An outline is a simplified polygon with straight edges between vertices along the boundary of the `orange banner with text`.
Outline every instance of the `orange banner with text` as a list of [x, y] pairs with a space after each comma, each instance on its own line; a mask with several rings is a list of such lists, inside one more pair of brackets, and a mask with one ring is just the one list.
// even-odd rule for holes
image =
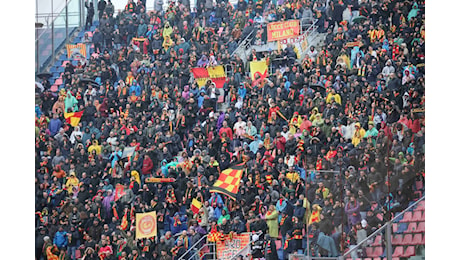
[[288, 39], [299, 35], [300, 33], [300, 25], [299, 20], [288, 20], [290, 21], [268, 23], [267, 28], [267, 32], [268, 42], [277, 41], [285, 39]]

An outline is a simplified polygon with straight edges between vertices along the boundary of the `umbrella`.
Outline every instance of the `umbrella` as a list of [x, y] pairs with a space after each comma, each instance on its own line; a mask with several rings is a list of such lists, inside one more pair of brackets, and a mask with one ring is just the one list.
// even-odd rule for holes
[[35, 82], [35, 87], [39, 88], [41, 93], [42, 92], [46, 89], [45, 88], [41, 83], [37, 82]]
[[326, 91], [326, 88], [324, 86], [317, 84], [313, 84], [309, 86], [311, 88], [315, 90], [315, 91], [319, 91], [322, 95], [325, 95]]
[[79, 81], [84, 84], [89, 84], [93, 86], [98, 86], [96, 87], [100, 86], [99, 83], [94, 80], [86, 78], [84, 78]]
[[363, 16], [359, 15], [361, 16], [357, 16], [352, 19], [352, 23], [360, 23], [368, 19], [366, 18], [368, 17]]
[[51, 73], [43, 72], [44, 73], [40, 73], [35, 76], [39, 78], [42, 79], [48, 79], [52, 77], [52, 74]]

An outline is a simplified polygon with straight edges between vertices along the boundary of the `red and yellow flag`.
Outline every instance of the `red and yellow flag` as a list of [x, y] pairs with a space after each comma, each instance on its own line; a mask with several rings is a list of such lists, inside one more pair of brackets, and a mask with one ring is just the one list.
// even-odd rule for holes
[[194, 214], [197, 214], [202, 206], [202, 203], [195, 198], [192, 201], [191, 205], [191, 209]]
[[217, 88], [223, 88], [223, 86], [226, 80], [226, 76], [224, 68], [221, 64], [218, 66], [211, 67], [205, 68], [192, 68], [191, 70], [195, 79], [196, 79], [198, 86], [200, 87], [204, 86], [209, 79], [214, 83], [215, 83]]
[[215, 192], [219, 193], [224, 194], [235, 200], [236, 200], [236, 195], [238, 192], [238, 190], [242, 176], [244, 167], [244, 163], [242, 163], [222, 171], [218, 179], [211, 188], [209, 192]]
[[115, 196], [114, 200], [117, 201], [119, 199], [125, 194], [124, 190], [124, 186], [121, 184], [116, 184], [115, 189]]
[[83, 112], [83, 110], [81, 111], [68, 113], [64, 113], [64, 117], [67, 123], [74, 127], [78, 125], [82, 116]]
[[74, 55], [76, 54], [80, 54], [84, 57], [86, 57], [86, 44], [82, 43], [77, 43], [79, 44], [66, 44], [66, 46], [68, 58], [70, 58]]
[[125, 213], [122, 219], [121, 224], [120, 226], [122, 230], [126, 230], [128, 226], [128, 210], [126, 207], [125, 212]]
[[156, 213], [157, 212], [153, 211], [152, 212], [144, 213], [137, 213], [136, 216], [136, 240], [142, 238], [149, 238], [157, 236], [157, 218]]

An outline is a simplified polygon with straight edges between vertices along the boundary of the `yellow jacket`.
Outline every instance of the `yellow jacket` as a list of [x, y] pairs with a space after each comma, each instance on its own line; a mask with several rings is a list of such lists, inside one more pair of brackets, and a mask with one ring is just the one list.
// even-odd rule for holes
[[93, 150], [95, 150], [97, 155], [99, 155], [101, 152], [101, 147], [102, 146], [98, 145], [98, 141], [96, 140], [94, 140], [92, 145], [88, 147], [88, 153], [91, 154]]
[[358, 127], [355, 130], [354, 135], [353, 133], [352, 143], [355, 147], [360, 143], [366, 132], [363, 128], [362, 129], [359, 122], [355, 124], [355, 127]]
[[66, 186], [68, 190], [69, 193], [72, 193], [73, 187], [78, 187], [79, 183], [79, 181], [77, 177], [73, 174], [71, 174], [69, 178], [68, 178], [66, 182]]

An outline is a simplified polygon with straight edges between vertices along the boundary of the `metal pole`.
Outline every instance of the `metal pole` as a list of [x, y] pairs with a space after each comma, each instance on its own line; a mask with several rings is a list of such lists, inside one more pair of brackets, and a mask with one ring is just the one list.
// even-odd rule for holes
[[38, 28], [35, 28], [35, 36], [36, 50], [35, 48], [36, 56], [36, 69], [37, 73], [40, 73], [40, 69], [39, 56], [39, 45], [38, 32]]
[[387, 221], [386, 234], [386, 248], [387, 254], [386, 252], [387, 258], [388, 260], [392, 260], [392, 246], [391, 242], [392, 236], [392, 224], [390, 220], [388, 223]]
[[65, 29], [66, 33], [65, 40], [66, 44], [68, 41], [68, 35], [69, 37], [68, 28], [68, 1], [66, 0], [65, 11]]
[[54, 59], [55, 52], [54, 37], [54, 8], [53, 6], [54, 0], [51, 0], [51, 32], [51, 42], [52, 46], [51, 51], [51, 57], [53, 61]]

